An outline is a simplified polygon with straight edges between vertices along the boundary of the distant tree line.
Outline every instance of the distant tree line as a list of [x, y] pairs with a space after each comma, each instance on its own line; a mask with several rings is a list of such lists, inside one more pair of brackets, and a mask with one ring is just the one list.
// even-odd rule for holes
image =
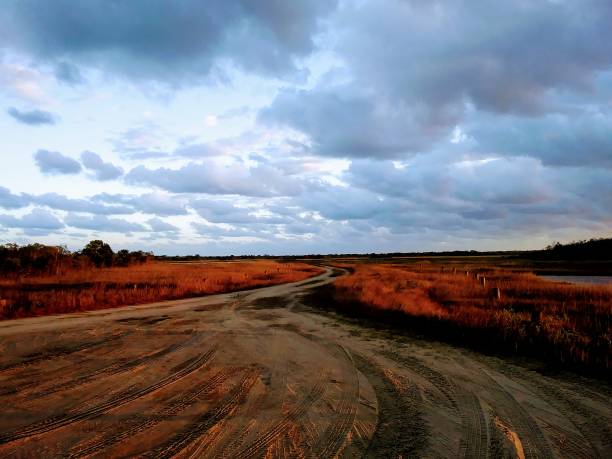
[[544, 250], [532, 252], [532, 254], [539, 258], [565, 260], [612, 260], [612, 238], [594, 238], [594, 239], [575, 241], [570, 243], [564, 244], [557, 242], [547, 246]]
[[472, 250], [456, 250], [458, 251], [426, 252], [402, 252], [380, 253], [344, 253], [322, 254], [284, 255], [270, 255], [266, 254], [258, 255], [237, 255], [215, 256], [206, 256], [197, 254], [193, 255], [178, 256], [156, 255], [155, 258], [162, 261], [186, 261], [209, 260], [224, 260], [226, 261], [248, 259], [275, 259], [289, 261], [298, 260], [346, 258], [358, 258], [373, 259], [386, 258], [409, 257], [450, 256], [474, 256], [474, 257], [486, 255], [505, 255], [510, 256], [522, 253], [518, 251], [488, 251], [484, 252]]
[[101, 240], [91, 240], [81, 251], [71, 252], [64, 246], [49, 246], [37, 243], [21, 246], [14, 244], [0, 245], [0, 272], [4, 275], [45, 275], [57, 275], [74, 269], [95, 267], [96, 268], [116, 266], [128, 266], [134, 264], [141, 264], [153, 259], [152, 252], [120, 250], [115, 253], [109, 244]]

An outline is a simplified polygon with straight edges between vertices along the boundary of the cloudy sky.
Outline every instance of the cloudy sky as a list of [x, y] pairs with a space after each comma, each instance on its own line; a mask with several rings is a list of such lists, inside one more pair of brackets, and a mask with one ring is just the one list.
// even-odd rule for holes
[[538, 248], [553, 241], [612, 235], [612, 4], [607, 0], [290, 0], [130, 0], [3, 0], [0, 12], [0, 243], [39, 241], [78, 249], [94, 237], [109, 241], [114, 248], [146, 249], [168, 254], [288, 254], [303, 253]]

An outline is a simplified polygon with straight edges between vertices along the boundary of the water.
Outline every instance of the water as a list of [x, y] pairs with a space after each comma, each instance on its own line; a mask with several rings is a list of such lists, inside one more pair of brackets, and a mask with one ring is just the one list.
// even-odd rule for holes
[[590, 276], [556, 275], [543, 275], [539, 277], [541, 277], [552, 281], [563, 282], [578, 284], [587, 284], [604, 285], [608, 285], [612, 286], [612, 276]]

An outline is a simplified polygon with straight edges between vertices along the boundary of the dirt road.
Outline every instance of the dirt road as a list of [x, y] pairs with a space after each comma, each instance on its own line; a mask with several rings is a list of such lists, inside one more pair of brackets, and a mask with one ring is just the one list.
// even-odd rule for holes
[[0, 457], [116, 457], [120, 456], [165, 457], [441, 457], [612, 458], [612, 402], [610, 385], [573, 376], [547, 377], [502, 360], [437, 343], [391, 336], [304, 306], [299, 298], [311, 288], [332, 281], [331, 268], [325, 274], [305, 281], [246, 292], [78, 314], [10, 321], [0, 324]]

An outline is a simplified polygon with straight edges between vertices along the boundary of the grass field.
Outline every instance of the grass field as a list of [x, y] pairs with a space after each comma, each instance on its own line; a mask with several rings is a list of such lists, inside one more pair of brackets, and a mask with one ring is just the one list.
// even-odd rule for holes
[[74, 269], [58, 275], [31, 275], [0, 279], [0, 319], [6, 319], [82, 311], [182, 298], [254, 288], [302, 280], [322, 271], [318, 268], [302, 263], [281, 263], [270, 260], [253, 261], [177, 263], [153, 262], [122, 267]]
[[351, 275], [337, 279], [326, 294], [332, 295], [333, 304], [345, 312], [387, 321], [401, 327], [415, 330], [427, 336], [468, 344], [480, 349], [537, 357], [569, 367], [585, 368], [607, 372], [611, 371], [612, 341], [612, 286], [574, 285], [547, 281], [531, 273], [498, 268], [489, 264], [469, 265], [414, 262], [401, 264], [391, 263], [344, 264], [352, 271]]

